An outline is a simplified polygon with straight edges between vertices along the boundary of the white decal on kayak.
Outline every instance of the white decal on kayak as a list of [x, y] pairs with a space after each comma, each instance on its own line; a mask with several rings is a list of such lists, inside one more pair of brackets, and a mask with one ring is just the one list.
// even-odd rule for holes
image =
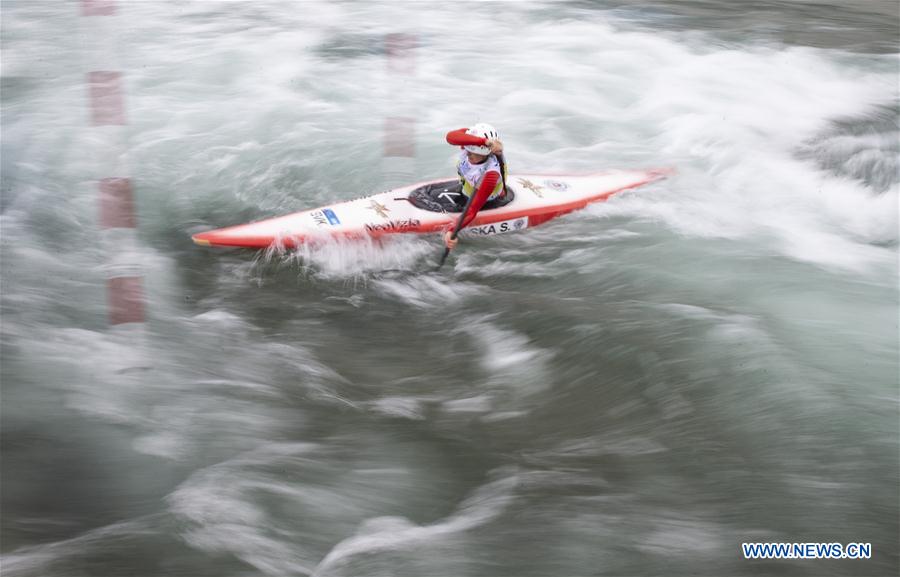
[[563, 192], [569, 189], [569, 185], [564, 182], [553, 180], [545, 180], [544, 183], [547, 186], [557, 191]]
[[520, 217], [520, 218], [483, 225], [465, 228], [460, 233], [472, 236], [486, 236], [521, 230], [528, 227], [528, 217]]
[[461, 196], [461, 193], [455, 192], [443, 192], [437, 196], [439, 197], [437, 198], [444, 198], [452, 202], [455, 202], [455, 199], [451, 197]]

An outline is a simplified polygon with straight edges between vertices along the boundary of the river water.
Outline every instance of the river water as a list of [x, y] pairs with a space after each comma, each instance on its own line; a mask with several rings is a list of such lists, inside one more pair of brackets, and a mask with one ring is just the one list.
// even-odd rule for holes
[[[278, 576], [897, 575], [900, 432], [898, 370], [898, 12], [896, 3], [663, 1], [640, 4], [612, 0], [550, 3], [116, 2], [111, 28], [127, 107], [115, 153], [96, 144], [84, 74], [97, 38], [78, 2], [2, 2], [2, 571], [5, 576]], [[350, 199], [408, 182], [452, 176], [454, 150], [443, 142], [444, 132], [479, 121], [492, 122], [503, 134], [511, 172], [587, 172], [612, 167], [675, 167], [675, 176], [522, 233], [463, 241], [441, 273], [431, 272], [441, 249], [436, 237], [332, 244], [281, 255], [201, 248], [189, 242], [192, 233]], [[133, 185], [138, 239], [121, 253], [143, 279], [145, 320], [137, 326], [108, 324], [107, 283], [116, 236], [98, 223], [96, 178], [104, 154]], [[870, 560], [744, 560], [742, 542], [871, 542]], [[385, 129], [405, 117], [414, 157], [385, 159]], [[390, 44], [401, 38], [404, 48], [402, 67]]]

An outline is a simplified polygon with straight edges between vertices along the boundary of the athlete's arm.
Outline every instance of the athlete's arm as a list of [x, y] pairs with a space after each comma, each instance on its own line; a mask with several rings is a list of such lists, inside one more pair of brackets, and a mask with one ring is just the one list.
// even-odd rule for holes
[[459, 146], [473, 145], [478, 146], [489, 146], [492, 154], [502, 154], [503, 150], [502, 143], [498, 138], [493, 140], [473, 135], [466, 134], [467, 128], [461, 128], [447, 133], [446, 138], [447, 142], [452, 145]]
[[495, 188], [500, 178], [499, 172], [492, 170], [486, 173], [467, 211], [461, 228], [467, 226], [475, 217], [477, 213], [483, 206]]
[[[469, 224], [475, 217], [487, 200], [499, 180], [499, 173], [496, 171], [489, 171], [485, 175], [469, 206], [460, 228], [460, 230]], [[456, 246], [459, 240], [451, 238], [452, 234], [452, 229], [448, 229], [444, 235], [444, 240], [447, 247], [452, 251]]]
[[456, 130], [448, 132], [446, 136], [446, 139], [449, 144], [456, 146], [464, 146], [468, 145], [483, 146], [486, 144], [487, 140], [486, 138], [470, 134], [466, 134], [467, 128], [461, 128]]

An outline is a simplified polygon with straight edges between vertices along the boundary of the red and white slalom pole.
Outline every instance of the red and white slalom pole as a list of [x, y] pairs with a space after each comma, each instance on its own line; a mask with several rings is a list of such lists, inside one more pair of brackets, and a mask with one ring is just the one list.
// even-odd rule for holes
[[416, 128], [414, 113], [415, 109], [416, 82], [416, 51], [419, 40], [417, 36], [409, 33], [390, 33], [384, 37], [384, 47], [387, 81], [383, 84], [387, 87], [386, 102], [398, 113], [386, 115], [384, 126], [383, 165], [383, 185], [389, 188], [396, 185], [406, 184], [415, 179], [416, 168], [415, 163], [416, 152], [415, 148]]
[[105, 264], [108, 319], [110, 327], [140, 324], [145, 320], [144, 279], [136, 236], [138, 223], [136, 214], [133, 182], [129, 175], [125, 129], [127, 124], [125, 74], [118, 64], [118, 41], [121, 13], [126, 3], [120, 0], [81, 0], [79, 18], [84, 41], [84, 53], [86, 93], [88, 109], [87, 120], [88, 148], [94, 162], [95, 189], [98, 201], [98, 222], [105, 244], [107, 259]]

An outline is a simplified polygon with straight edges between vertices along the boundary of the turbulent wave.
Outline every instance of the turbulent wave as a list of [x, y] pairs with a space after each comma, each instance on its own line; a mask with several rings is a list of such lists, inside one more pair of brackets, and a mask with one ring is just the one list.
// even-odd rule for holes
[[[735, 560], [741, 541], [872, 541], [871, 573], [897, 573], [897, 340], [898, 152], [896, 44], [873, 25], [873, 10], [795, 2], [777, 12], [674, 0], [637, 8], [621, 2], [592, 2], [400, 6], [324, 2], [182, 3], [120, 2], [119, 56], [127, 79], [128, 124], [117, 133], [126, 152], [114, 161], [134, 180], [137, 235], [101, 229], [95, 181], [105, 147], [87, 127], [83, 68], [90, 41], [73, 6], [4, 2], [2, 199], [3, 574], [388, 575], [751, 574], [760, 567]], [[433, 271], [442, 247], [436, 237], [332, 242], [255, 254], [194, 247], [189, 234], [348, 199], [409, 182], [453, 175], [453, 155], [442, 134], [475, 121], [491, 121], [502, 132], [511, 171], [576, 172], [612, 167], [675, 167], [676, 175], [521, 234], [463, 240], [443, 270]], [[115, 271], [144, 275], [147, 319], [138, 326], [109, 327], [106, 278]], [[411, 156], [402, 167], [384, 156], [388, 118], [412, 118]], [[397, 75], [387, 34], [413, 39], [413, 71]], [[809, 573], [856, 574], [860, 566], [810, 563]], [[791, 573], [798, 565], [772, 563], [771, 573]], [[810, 14], [834, 29], [809, 28]], [[114, 248], [130, 262], [107, 259]]]

